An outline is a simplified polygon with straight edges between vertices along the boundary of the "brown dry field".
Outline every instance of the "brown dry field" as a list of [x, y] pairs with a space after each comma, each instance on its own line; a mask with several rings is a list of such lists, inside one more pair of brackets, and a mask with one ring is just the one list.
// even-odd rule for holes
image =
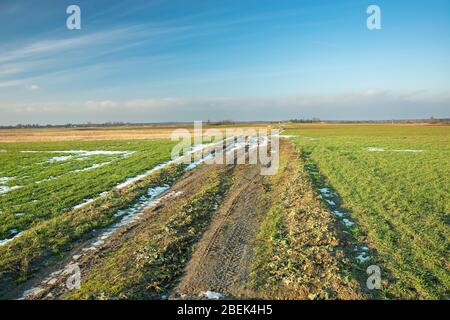
[[[63, 141], [92, 140], [105, 140], [128, 139], [159, 139], [170, 138], [173, 131], [179, 128], [184, 128], [193, 131], [192, 126], [182, 125], [178, 126], [167, 126], [117, 127], [91, 128], [56, 128], [22, 129], [0, 129], [0, 142], [30, 142]], [[246, 128], [258, 129], [268, 128], [264, 125], [241, 125], [237, 126], [204, 126], [203, 129], [216, 128], [224, 132], [228, 129]]]

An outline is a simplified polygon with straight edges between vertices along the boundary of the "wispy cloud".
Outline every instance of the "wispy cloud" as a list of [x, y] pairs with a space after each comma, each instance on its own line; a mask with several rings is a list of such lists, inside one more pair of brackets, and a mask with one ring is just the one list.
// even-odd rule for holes
[[[73, 70], [85, 66], [103, 64], [106, 57], [153, 41], [157, 38], [164, 37], [186, 31], [189, 27], [164, 27], [146, 24], [139, 24], [135, 25], [118, 27], [111, 30], [105, 30], [85, 35], [69, 36], [65, 33], [64, 38], [55, 38], [26, 43], [27, 44], [16, 45], [14, 49], [4, 50], [0, 56], [0, 77], [4, 81], [0, 81], [0, 87], [17, 86], [28, 82], [34, 79], [66, 70]], [[132, 60], [133, 56], [127, 56], [127, 60]]]
[[[101, 122], [112, 121], [147, 122], [170, 121], [217, 120], [225, 119], [242, 120], [280, 120], [294, 118], [307, 118], [318, 117], [324, 119], [378, 119], [407, 118], [448, 117], [448, 105], [450, 105], [450, 92], [437, 95], [432, 95], [426, 92], [397, 92], [368, 90], [359, 92], [351, 92], [326, 96], [310, 96], [304, 95], [277, 97], [250, 97], [246, 98], [228, 97], [175, 97], [120, 100], [96, 100], [67, 102], [67, 101], [43, 103], [25, 103], [0, 106], [0, 111], [5, 116], [0, 124], [13, 124], [19, 122], [37, 122], [42, 119], [41, 123], [60, 123], [97, 121]], [[16, 119], [15, 123], [7, 119]]]

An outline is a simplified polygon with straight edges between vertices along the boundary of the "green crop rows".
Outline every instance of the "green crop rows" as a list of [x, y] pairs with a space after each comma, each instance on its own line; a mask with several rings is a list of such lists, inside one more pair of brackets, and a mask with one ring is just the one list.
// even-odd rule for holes
[[[169, 140], [122, 140], [118, 141], [53, 142], [31, 143], [0, 143], [0, 190], [10, 190], [0, 194], [0, 240], [9, 238], [17, 233], [28, 229], [35, 225], [68, 211], [88, 199], [94, 198], [103, 192], [108, 191], [126, 179], [140, 174], [160, 163], [169, 159], [171, 149], [174, 143]], [[115, 151], [108, 154], [104, 152], [90, 153], [66, 153], [73, 150], [96, 151]]]
[[387, 298], [449, 298], [450, 280], [449, 263], [450, 163], [450, 127], [393, 126], [381, 125], [354, 126], [350, 125], [336, 126], [330, 125], [324, 126], [304, 125], [289, 128], [282, 133], [291, 137], [304, 154], [308, 154], [308, 160], [317, 166], [321, 176], [325, 177], [327, 185], [338, 193], [340, 200], [340, 206], [349, 212], [376, 255], [371, 262], [380, 266], [383, 278], [382, 294]]

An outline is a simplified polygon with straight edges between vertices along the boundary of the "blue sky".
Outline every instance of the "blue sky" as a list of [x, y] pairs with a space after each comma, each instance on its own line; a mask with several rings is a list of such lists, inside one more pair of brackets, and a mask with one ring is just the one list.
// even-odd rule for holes
[[[23, 123], [61, 123], [121, 121], [140, 122], [210, 120], [274, 120], [317, 117], [324, 119], [372, 119], [450, 117], [450, 2], [445, 0], [415, 1], [312, 0], [280, 1], [215, 1], [162, 1], [64, 1], [0, 0], [0, 125]], [[366, 29], [366, 9], [372, 3], [381, 7], [382, 30]], [[66, 7], [72, 4], [80, 5], [82, 30], [66, 29]]]

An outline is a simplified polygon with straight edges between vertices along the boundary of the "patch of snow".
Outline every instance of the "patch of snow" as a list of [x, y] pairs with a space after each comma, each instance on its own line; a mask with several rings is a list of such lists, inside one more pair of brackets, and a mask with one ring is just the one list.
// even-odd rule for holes
[[[0, 240], [0, 246], [4, 245], [10, 242], [21, 235], [23, 233], [21, 232], [16, 231], [18, 230], [12, 229], [14, 230], [10, 230], [10, 231], [11, 234], [15, 236], [12, 237], [7, 239], [4, 239]], [[14, 231], [14, 233], [11, 232], [12, 231]]]
[[223, 299], [224, 297], [224, 295], [218, 292], [210, 291], [205, 291], [207, 292], [202, 292], [201, 296], [203, 296], [207, 298], [207, 299], [216, 300]]
[[21, 188], [21, 186], [14, 186], [10, 187], [6, 186], [0, 186], [0, 195], [4, 194], [10, 191]]
[[87, 157], [95, 155], [121, 155], [128, 156], [136, 152], [134, 151], [121, 151], [99, 150], [50, 150], [52, 151], [44, 150], [35, 151], [33, 150], [23, 150], [25, 151], [21, 151], [21, 153], [49, 153], [68, 154], [75, 155], [81, 157]]
[[106, 162], [102, 163], [98, 163], [93, 165], [92, 166], [81, 169], [78, 169], [71, 172], [71, 173], [75, 173], [88, 171], [94, 169], [102, 167], [111, 163], [112, 162]]
[[333, 214], [338, 217], [341, 218], [346, 214], [338, 210], [333, 210]]
[[330, 205], [333, 206], [337, 204], [334, 202], [334, 201], [326, 199], [325, 201]]
[[49, 163], [52, 163], [64, 161], [70, 160], [73, 157], [71, 156], [55, 156], [57, 157], [53, 157], [46, 161]]
[[24, 291], [23, 295], [21, 296], [20, 300], [24, 299], [30, 296], [36, 295], [44, 291], [44, 289], [40, 287], [35, 287], [28, 290]]
[[395, 149], [397, 150], [393, 150], [391, 151], [398, 152], [406, 152], [419, 153], [424, 151], [419, 149], [418, 150], [414, 149]]
[[0, 184], [5, 184], [10, 181], [15, 179], [15, 177], [1, 177], [0, 180]]
[[74, 255], [73, 254], [72, 259], [76, 261], [77, 260], [82, 256], [78, 254], [79, 255]]
[[279, 137], [287, 138], [291, 138], [299, 136], [297, 135], [290, 135], [280, 134]]
[[73, 209], [78, 209], [87, 205], [93, 202], [96, 199], [84, 199], [84, 202], [73, 207]]
[[352, 221], [346, 218], [345, 218], [341, 221], [343, 222], [345, 226], [350, 227], [354, 225], [355, 223]]
[[406, 152], [415, 153], [419, 153], [423, 152], [423, 150], [417, 149], [400, 149], [386, 150], [385, 148], [373, 147], [368, 147], [367, 149], [368, 151], [377, 152], [389, 151], [396, 152]]
[[356, 259], [357, 259], [359, 263], [363, 263], [369, 260], [370, 258], [371, 257], [365, 254], [366, 253], [363, 253], [359, 254], [357, 257], [356, 255]]

